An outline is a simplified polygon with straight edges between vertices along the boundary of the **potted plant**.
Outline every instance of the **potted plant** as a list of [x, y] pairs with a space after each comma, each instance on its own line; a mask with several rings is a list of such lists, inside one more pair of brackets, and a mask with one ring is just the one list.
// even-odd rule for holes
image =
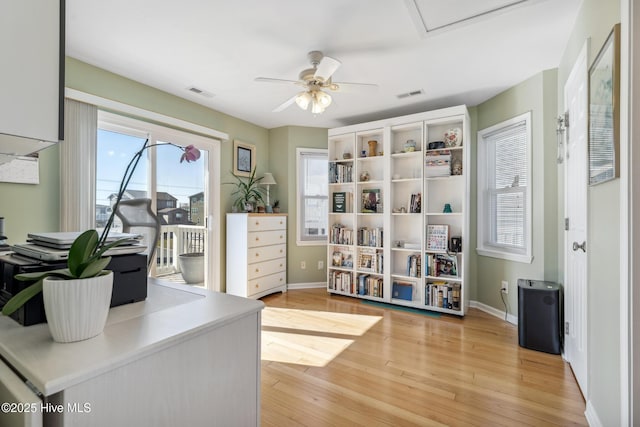
[[254, 167], [247, 181], [234, 175], [233, 176], [237, 182], [233, 183], [224, 183], [227, 184], [231, 184], [236, 185], [236, 188], [232, 194], [232, 196], [237, 196], [233, 203], [233, 207], [242, 212], [251, 212], [255, 203], [259, 202], [264, 205], [263, 193], [264, 189], [258, 186], [263, 177], [257, 178], [255, 176], [256, 169]]
[[194, 162], [201, 156], [199, 150], [192, 145], [184, 147], [171, 143], [160, 143], [148, 145], [148, 138], [140, 150], [134, 154], [125, 171], [112, 212], [99, 238], [97, 230], [88, 230], [80, 234], [74, 241], [70, 249], [67, 261], [67, 268], [42, 272], [26, 273], [16, 275], [17, 280], [35, 282], [11, 298], [3, 307], [2, 314], [10, 315], [38, 293], [43, 292], [44, 306], [50, 331], [56, 342], [70, 342], [88, 339], [101, 333], [105, 325], [110, 304], [113, 284], [113, 273], [105, 269], [111, 260], [109, 256], [103, 256], [107, 250], [121, 243], [124, 239], [106, 244], [107, 238], [115, 217], [115, 213], [138, 163], [145, 150], [152, 147], [162, 145], [172, 145], [184, 151], [180, 161]]
[[273, 213], [280, 213], [279, 199], [275, 199], [272, 207]]

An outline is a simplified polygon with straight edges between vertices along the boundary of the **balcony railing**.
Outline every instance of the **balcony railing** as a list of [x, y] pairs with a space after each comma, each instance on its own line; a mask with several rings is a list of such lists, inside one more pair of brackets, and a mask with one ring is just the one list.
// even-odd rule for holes
[[161, 229], [156, 255], [157, 262], [156, 267], [156, 276], [179, 273], [178, 254], [197, 252], [205, 252], [206, 230], [204, 226], [181, 225], [163, 225]]

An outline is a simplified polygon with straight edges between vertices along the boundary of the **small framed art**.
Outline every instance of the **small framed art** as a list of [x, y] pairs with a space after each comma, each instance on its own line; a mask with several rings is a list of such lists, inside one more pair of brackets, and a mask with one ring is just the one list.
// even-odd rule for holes
[[252, 171], [256, 165], [256, 149], [255, 145], [249, 144], [238, 140], [234, 140], [234, 168], [233, 173], [237, 176], [250, 177]]

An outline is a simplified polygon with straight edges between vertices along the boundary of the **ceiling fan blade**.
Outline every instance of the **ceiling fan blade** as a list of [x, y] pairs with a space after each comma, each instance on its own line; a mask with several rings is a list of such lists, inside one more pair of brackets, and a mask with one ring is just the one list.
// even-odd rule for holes
[[290, 83], [296, 84], [300, 83], [298, 82], [300, 81], [294, 80], [281, 79], [271, 78], [261, 77], [257, 77], [253, 80], [257, 82], [277, 83], [292, 84]]
[[351, 93], [355, 92], [356, 93], [367, 93], [376, 92], [380, 87], [376, 84], [361, 83], [341, 82], [332, 82], [332, 85], [337, 85], [338, 87], [336, 90], [339, 92]]
[[274, 109], [273, 108], [272, 112], [278, 112], [282, 111], [287, 108], [294, 103], [297, 96], [297, 94], [296, 94], [283, 103], [278, 106]]
[[339, 60], [326, 56], [324, 56], [318, 65], [315, 73], [313, 77], [326, 81], [333, 75], [336, 70], [340, 67], [341, 63]]

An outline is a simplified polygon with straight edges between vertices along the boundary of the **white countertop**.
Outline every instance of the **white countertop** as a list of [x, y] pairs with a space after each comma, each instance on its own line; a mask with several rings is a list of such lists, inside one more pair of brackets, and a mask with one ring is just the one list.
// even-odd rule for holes
[[147, 300], [111, 308], [104, 332], [96, 337], [83, 341], [64, 344], [53, 342], [46, 323], [25, 327], [8, 317], [0, 316], [0, 355], [43, 394], [48, 396], [103, 373], [111, 370], [210, 329], [220, 327], [232, 320], [258, 312], [264, 307], [263, 302], [186, 286], [149, 279]]

